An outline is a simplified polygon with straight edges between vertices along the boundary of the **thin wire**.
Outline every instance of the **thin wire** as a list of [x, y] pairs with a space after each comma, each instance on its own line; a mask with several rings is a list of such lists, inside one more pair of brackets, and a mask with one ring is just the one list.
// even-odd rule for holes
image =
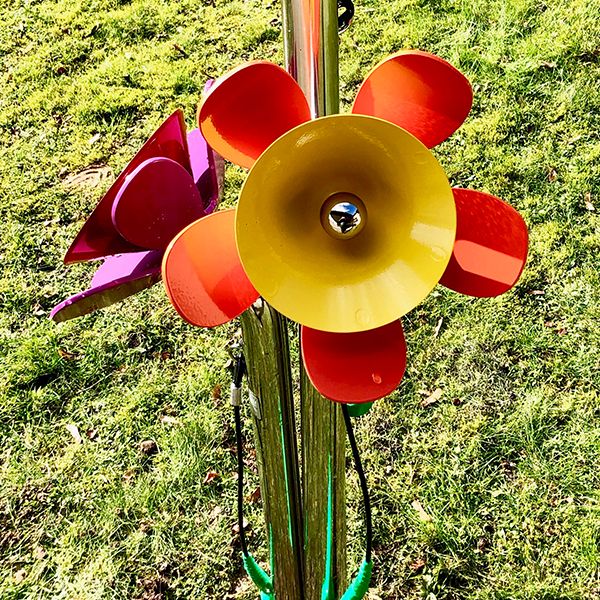
[[243, 447], [241, 425], [241, 407], [237, 406], [234, 406], [235, 427], [237, 451], [238, 471], [237, 502], [238, 522], [239, 534], [243, 555], [248, 557], [248, 551], [246, 543], [243, 519], [243, 469], [244, 465], [243, 460]]
[[366, 478], [361, 461], [347, 405], [343, 403], [342, 408], [347, 433], [353, 456], [355, 468], [358, 475], [361, 487], [363, 498], [365, 514], [366, 534], [366, 554], [365, 558], [367, 563], [371, 563], [372, 547], [372, 518], [370, 500]]

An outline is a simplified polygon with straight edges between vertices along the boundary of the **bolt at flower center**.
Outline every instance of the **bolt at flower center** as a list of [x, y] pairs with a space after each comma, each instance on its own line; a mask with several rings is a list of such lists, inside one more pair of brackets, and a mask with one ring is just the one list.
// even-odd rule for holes
[[321, 207], [321, 223], [326, 232], [336, 239], [351, 239], [360, 233], [366, 224], [367, 216], [366, 208], [362, 200], [353, 194], [345, 192], [340, 192], [330, 195]]

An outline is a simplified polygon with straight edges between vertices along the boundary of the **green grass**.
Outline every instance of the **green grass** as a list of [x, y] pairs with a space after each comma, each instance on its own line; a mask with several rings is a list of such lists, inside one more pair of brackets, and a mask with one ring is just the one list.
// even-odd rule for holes
[[[0, 257], [0, 457], [0, 597], [15, 598], [254, 598], [242, 575], [233, 533], [235, 483], [230, 409], [214, 388], [227, 383], [226, 349], [237, 325], [204, 332], [184, 325], [171, 309], [160, 286], [105, 311], [57, 327], [46, 318], [52, 305], [85, 285], [91, 268], [60, 264], [67, 246], [110, 181], [72, 188], [64, 180], [92, 164], [108, 164], [116, 174], [159, 122], [176, 107], [184, 108], [190, 127], [204, 82], [249, 58], [282, 60], [278, 4], [255, 1], [76, 0], [7, 0], [0, 8]], [[448, 58], [470, 78], [476, 91], [473, 111], [460, 131], [436, 150], [453, 183], [499, 194], [522, 212], [530, 228], [530, 261], [515, 290], [495, 300], [469, 299], [440, 288], [405, 319], [410, 364], [401, 389], [358, 425], [375, 509], [376, 566], [372, 599], [587, 600], [600, 597], [600, 296], [599, 273], [600, 239], [600, 2], [596, 0], [362, 0], [341, 45], [341, 96], [346, 109], [366, 72], [388, 52], [417, 46]], [[265, 559], [259, 504], [249, 508], [255, 554]], [[360, 553], [360, 513], [350, 513], [350, 563], [355, 565]], [[225, 201], [233, 202], [243, 178], [242, 170], [230, 168]], [[147, 458], [138, 447], [143, 440], [155, 439], [159, 452]], [[443, 393], [438, 403], [423, 409], [421, 400], [438, 387]], [[350, 473], [349, 503], [360, 503], [354, 475]], [[84, 442], [77, 445], [65, 425], [77, 425]], [[215, 484], [202, 483], [210, 469], [221, 474]], [[431, 518], [424, 521], [412, 504], [416, 499]], [[586, 196], [597, 210], [586, 209]]]

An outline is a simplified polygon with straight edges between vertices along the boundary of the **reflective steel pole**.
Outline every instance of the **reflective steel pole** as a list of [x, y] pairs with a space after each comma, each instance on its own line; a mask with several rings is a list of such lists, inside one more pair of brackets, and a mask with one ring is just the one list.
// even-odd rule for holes
[[[306, 600], [321, 600], [326, 589], [329, 597], [337, 598], [342, 594], [346, 576], [345, 463], [345, 433], [341, 408], [318, 395], [302, 368], [301, 377], [301, 406], [302, 498], [304, 529], [304, 592]], [[339, 109], [338, 29], [338, 11], [337, 0], [283, 0], [284, 53], [287, 70], [298, 82], [308, 99], [313, 118], [337, 113]]]

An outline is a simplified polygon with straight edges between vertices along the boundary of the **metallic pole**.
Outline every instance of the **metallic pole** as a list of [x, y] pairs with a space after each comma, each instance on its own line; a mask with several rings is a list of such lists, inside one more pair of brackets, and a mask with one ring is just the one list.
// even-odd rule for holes
[[[304, 531], [304, 592], [306, 600], [316, 600], [339, 597], [343, 591], [346, 575], [345, 466], [345, 433], [341, 408], [318, 395], [302, 368], [301, 381], [302, 488]], [[287, 70], [298, 82], [308, 99], [313, 118], [337, 113], [339, 109], [338, 29], [338, 0], [283, 0], [284, 53]]]

